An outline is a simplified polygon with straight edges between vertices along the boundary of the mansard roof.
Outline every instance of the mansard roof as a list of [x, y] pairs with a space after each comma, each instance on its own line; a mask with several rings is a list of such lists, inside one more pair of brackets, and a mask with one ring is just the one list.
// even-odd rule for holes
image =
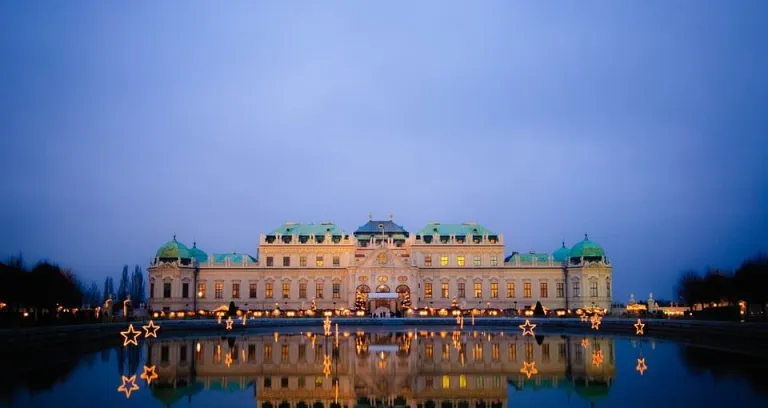
[[473, 222], [467, 222], [459, 224], [445, 224], [434, 222], [428, 224], [417, 233], [417, 235], [428, 236], [435, 234], [446, 236], [453, 235], [459, 237], [459, 236], [474, 235], [496, 235], [496, 234], [483, 226]]
[[344, 236], [345, 232], [333, 223], [328, 222], [317, 224], [309, 223], [311, 224], [306, 224], [291, 222], [286, 222], [285, 224], [266, 235], [279, 235], [290, 236], [294, 235], [303, 236], [308, 236], [312, 235], [319, 236], [325, 236], [327, 232], [332, 236]]
[[404, 234], [406, 237], [410, 234], [403, 227], [397, 224], [390, 220], [388, 221], [383, 221], [369, 220], [367, 223], [359, 227], [354, 233], [355, 237], [359, 234]]

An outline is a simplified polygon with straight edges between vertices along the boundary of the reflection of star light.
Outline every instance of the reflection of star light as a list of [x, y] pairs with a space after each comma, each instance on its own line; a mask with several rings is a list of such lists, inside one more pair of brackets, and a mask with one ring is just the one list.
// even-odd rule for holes
[[[130, 324], [128, 330], [120, 333], [124, 338], [124, 342], [123, 346], [127, 346], [128, 344], [133, 343], [134, 345], [138, 345], [137, 340], [138, 337], [142, 334], [140, 331], [136, 331], [133, 326], [134, 325]], [[128, 336], [132, 336], [131, 340]]]
[[155, 371], [156, 367], [154, 365], [150, 367], [145, 365], [143, 368], [143, 372], [140, 377], [141, 378], [146, 380], [148, 386], [149, 385], [151, 384], [152, 380], [153, 380], [159, 377], [158, 376]]
[[599, 330], [599, 326], [601, 323], [601, 317], [598, 315], [596, 314], [592, 316], [591, 321], [591, 328], [597, 330]]
[[233, 361], [232, 356], [231, 358], [231, 353], [227, 352], [225, 358], [225, 364], [226, 364], [228, 368], [232, 365]]
[[642, 320], [638, 319], [634, 326], [636, 330], [636, 335], [643, 335], [644, 333], [644, 328], [645, 324], [640, 321]]
[[323, 326], [324, 330], [324, 335], [326, 336], [330, 336], [331, 334], [331, 321], [329, 317], [327, 315], [324, 320]]
[[156, 334], [158, 329], [160, 328], [160, 326], [156, 326], [152, 320], [150, 320], [149, 324], [141, 327], [145, 330], [145, 336], [146, 338], [153, 337], [157, 338]]
[[279, 340], [279, 334], [278, 332], [274, 332], [273, 335], [274, 341], [276, 344]]
[[523, 336], [528, 335], [534, 336], [534, 331], [533, 331], [536, 326], [536, 324], [531, 324], [528, 319], [526, 319], [524, 324], [518, 326], [523, 330]]
[[603, 356], [601, 350], [597, 350], [593, 352], [592, 359], [592, 364], [595, 366], [599, 366], [602, 364], [603, 360]]
[[[135, 384], [136, 376], [135, 373], [132, 377], [121, 376], [122, 383], [117, 389], [118, 392], [124, 392], [127, 399], [130, 398], [131, 392], [139, 389], [139, 387]], [[127, 388], [126, 385], [130, 385]]]
[[221, 324], [222, 320], [222, 316], [219, 314], [217, 317], [217, 324]]
[[589, 345], [589, 342], [587, 338], [583, 338], [581, 341], [581, 346], [586, 349]]
[[323, 368], [323, 372], [326, 378], [331, 374], [331, 370], [330, 365], [331, 367], [331, 361], [330, 356], [326, 354], [325, 356], [324, 354]]
[[532, 375], [538, 374], [538, 370], [535, 367], [535, 361], [529, 363], [527, 362], [523, 362], [523, 366], [520, 370], [520, 372], [526, 375], [527, 379], [530, 379]]
[[647, 366], [645, 362], [645, 358], [638, 358], [637, 361], [636, 371], [637, 371], [641, 374], [639, 375], [643, 375], [645, 370], [647, 370]]
[[233, 321], [232, 321], [231, 317], [228, 317], [228, 318], [225, 323], [226, 323], [226, 330], [232, 330]]

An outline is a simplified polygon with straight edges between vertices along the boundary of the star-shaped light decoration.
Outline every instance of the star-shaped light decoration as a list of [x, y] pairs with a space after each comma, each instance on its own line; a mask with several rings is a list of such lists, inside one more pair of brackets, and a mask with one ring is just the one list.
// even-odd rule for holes
[[591, 321], [591, 328], [595, 330], [599, 330], [599, 326], [600, 326], [602, 318], [598, 315], [596, 314], [592, 316]]
[[534, 329], [536, 326], [536, 324], [531, 324], [528, 319], [526, 319], [524, 324], [518, 326], [523, 330], [523, 336], [528, 335], [534, 336]]
[[146, 364], [143, 368], [143, 372], [140, 377], [141, 378], [145, 380], [146, 380], [148, 387], [151, 383], [153, 379], [159, 378], [155, 371], [156, 367], [157, 366], [146, 366]]
[[[128, 330], [120, 333], [124, 338], [124, 342], [123, 346], [127, 346], [128, 344], [133, 343], [134, 345], [138, 345], [137, 340], [138, 337], [142, 334], [140, 331], [136, 331], [133, 326], [134, 325], [130, 324]], [[129, 337], [133, 337], [131, 338], [129, 340]]]
[[583, 322], [587, 322], [589, 320], [588, 316], [584, 313], [580, 315], [580, 321]]
[[589, 345], [589, 340], [587, 338], [583, 338], [581, 341], [581, 346], [586, 349]]
[[154, 321], [150, 320], [149, 324], [141, 327], [145, 330], [145, 338], [153, 337], [157, 338], [156, 334], [158, 329], [161, 327], [156, 325], [152, 322]]
[[225, 363], [228, 368], [232, 365], [233, 361], [232, 357], [230, 352], [227, 352], [225, 356]]
[[226, 330], [232, 330], [233, 320], [232, 322], [231, 316], [225, 321], [226, 325]]
[[330, 356], [326, 354], [325, 356], [324, 354], [323, 367], [323, 372], [326, 378], [330, 376], [331, 372], [331, 361]]
[[636, 330], [636, 335], [644, 335], [644, 328], [645, 324], [641, 322], [641, 321], [638, 317], [637, 323], [634, 324], [634, 326]]
[[527, 362], [523, 362], [523, 366], [520, 370], [521, 373], [526, 375], [527, 379], [530, 379], [532, 375], [538, 374], [538, 370], [535, 367], [535, 361], [533, 361], [529, 363]]
[[637, 361], [636, 371], [637, 371], [641, 374], [639, 375], [643, 375], [645, 370], [647, 370], [647, 366], [645, 360], [645, 358], [638, 358]]
[[117, 389], [117, 391], [125, 393], [126, 399], [130, 398], [131, 392], [140, 389], [135, 383], [136, 377], [135, 373], [132, 377], [121, 376], [122, 383]]
[[595, 366], [600, 366], [603, 362], [603, 356], [601, 350], [597, 350], [593, 352], [592, 357], [592, 364]]
[[326, 316], [323, 323], [324, 333], [325, 336], [330, 336], [331, 334], [331, 322], [330, 317]]

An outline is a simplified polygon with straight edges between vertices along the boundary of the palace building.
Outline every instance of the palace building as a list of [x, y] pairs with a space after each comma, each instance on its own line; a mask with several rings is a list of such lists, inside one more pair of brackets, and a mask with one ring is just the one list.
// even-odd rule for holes
[[305, 224], [288, 222], [271, 232], [261, 235], [255, 255], [235, 253], [206, 253], [194, 243], [191, 248], [174, 238], [159, 248], [149, 267], [149, 305], [151, 309], [169, 311], [215, 310], [233, 303], [244, 310], [266, 310], [278, 307], [283, 310], [309, 310], [313, 301], [319, 309], [354, 309], [357, 293], [366, 293], [367, 311], [378, 313], [397, 313], [410, 303], [410, 308], [450, 308], [455, 304], [464, 309], [480, 308], [515, 309], [533, 308], [538, 300], [548, 309], [610, 308], [612, 302], [611, 287], [612, 265], [601, 246], [586, 237], [569, 248], [565, 244], [551, 253], [527, 252], [506, 252], [503, 236], [473, 222], [457, 224], [430, 223], [413, 234], [391, 220], [377, 221], [369, 218], [368, 222], [349, 235], [333, 223]]

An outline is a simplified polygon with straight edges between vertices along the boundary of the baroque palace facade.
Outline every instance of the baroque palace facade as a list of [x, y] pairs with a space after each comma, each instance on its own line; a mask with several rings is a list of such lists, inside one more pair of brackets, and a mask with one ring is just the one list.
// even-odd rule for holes
[[257, 256], [235, 253], [208, 254], [194, 245], [189, 248], [174, 238], [159, 248], [148, 269], [150, 286], [150, 309], [170, 311], [213, 310], [234, 302], [240, 309], [267, 310], [278, 306], [283, 310], [309, 309], [313, 300], [319, 309], [354, 309], [357, 292], [367, 293], [369, 312], [401, 310], [403, 298], [408, 297], [412, 308], [450, 308], [454, 301], [463, 309], [478, 308], [518, 309], [533, 308], [538, 300], [548, 309], [610, 308], [612, 266], [602, 247], [586, 237], [569, 249], [565, 244], [552, 253], [514, 252], [505, 257], [504, 237], [476, 223], [448, 224], [430, 223], [413, 235], [391, 220], [377, 221], [370, 219], [350, 235], [331, 223], [312, 224], [288, 223], [260, 237]]

